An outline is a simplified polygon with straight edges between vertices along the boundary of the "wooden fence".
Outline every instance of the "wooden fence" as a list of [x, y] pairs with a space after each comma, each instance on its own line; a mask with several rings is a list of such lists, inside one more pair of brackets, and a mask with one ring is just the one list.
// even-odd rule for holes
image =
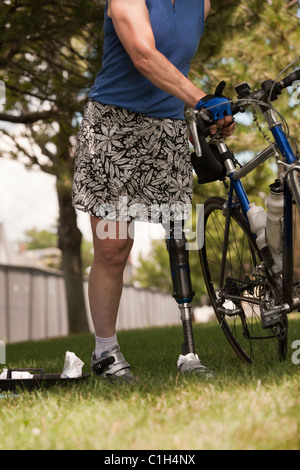
[[[0, 265], [0, 339], [8, 343], [20, 342], [30, 340], [35, 340], [68, 335], [68, 327], [67, 310], [64, 281], [63, 275], [35, 268], [6, 265]], [[177, 305], [172, 296], [145, 289], [138, 289], [132, 286], [125, 286], [121, 300], [117, 326], [118, 330], [133, 329], [155, 326], [171, 325], [180, 323], [180, 315]], [[90, 331], [94, 332], [89, 309], [87, 290], [87, 281], [84, 281], [84, 289], [86, 300], [86, 307]]]

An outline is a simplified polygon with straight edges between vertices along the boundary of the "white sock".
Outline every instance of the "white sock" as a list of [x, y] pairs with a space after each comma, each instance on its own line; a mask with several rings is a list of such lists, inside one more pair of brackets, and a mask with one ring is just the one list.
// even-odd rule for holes
[[114, 336], [107, 338], [105, 338], [99, 337], [95, 335], [95, 353], [96, 359], [99, 359], [103, 353], [108, 351], [112, 349], [116, 346], [118, 345], [117, 335], [115, 334]]

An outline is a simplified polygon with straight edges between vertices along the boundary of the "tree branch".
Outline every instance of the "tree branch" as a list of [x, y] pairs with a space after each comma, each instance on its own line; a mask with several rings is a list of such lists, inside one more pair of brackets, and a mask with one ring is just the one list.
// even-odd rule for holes
[[[28, 153], [30, 152], [13, 137], [15, 136], [11, 136], [7, 131], [1, 130], [0, 134], [4, 135], [10, 139], [11, 140], [14, 147], [7, 151], [7, 153], [11, 154], [16, 160], [18, 152], [20, 152], [26, 157], [27, 157], [30, 162], [31, 163], [25, 163], [26, 168], [36, 165], [44, 172], [51, 175], [56, 176], [57, 176], [57, 174], [53, 165], [42, 164], [39, 160], [37, 156], [34, 154]], [[26, 135], [27, 139], [28, 141], [28, 137]]]
[[287, 8], [290, 8], [297, 3], [298, 3], [298, 0], [292, 0], [288, 3]]
[[33, 112], [29, 114], [13, 115], [6, 113], [0, 113], [0, 121], [5, 121], [13, 123], [18, 123], [27, 124], [36, 122], [40, 120], [44, 120], [53, 119], [58, 116], [58, 113], [57, 113], [52, 110], [49, 111]]

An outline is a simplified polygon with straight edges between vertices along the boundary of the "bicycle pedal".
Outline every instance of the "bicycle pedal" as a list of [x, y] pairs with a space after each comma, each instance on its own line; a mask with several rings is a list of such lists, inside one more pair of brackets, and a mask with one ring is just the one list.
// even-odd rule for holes
[[262, 328], [264, 329], [268, 329], [277, 326], [281, 323], [278, 313], [275, 313], [275, 315], [272, 311], [271, 313], [264, 313], [264, 315], [262, 318]]
[[265, 329], [272, 328], [282, 324], [281, 314], [286, 314], [290, 310], [288, 305], [283, 305], [274, 308], [271, 310], [264, 312], [261, 313], [262, 321], [262, 328]]

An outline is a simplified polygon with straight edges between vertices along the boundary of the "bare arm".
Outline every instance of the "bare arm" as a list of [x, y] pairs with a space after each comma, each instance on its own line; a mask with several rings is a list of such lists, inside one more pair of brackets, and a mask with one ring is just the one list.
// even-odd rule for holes
[[[155, 41], [145, 0], [108, 0], [108, 13], [112, 20], [117, 34], [124, 47], [137, 69], [148, 79], [159, 88], [178, 98], [184, 102], [186, 106], [194, 108], [198, 102], [206, 94], [196, 86], [187, 78], [162, 54], [156, 48]], [[206, 15], [209, 1], [205, 0]]]
[[205, 19], [206, 19], [210, 11], [211, 6], [210, 1], [211, 0], [205, 0], [205, 7], [204, 5], [205, 11]]
[[[154, 36], [151, 25], [148, 11], [145, 0], [108, 0], [108, 14], [112, 19], [117, 34], [124, 47], [137, 69], [156, 86], [161, 89], [183, 101], [187, 107], [195, 108], [197, 104], [206, 94], [181, 73], [167, 58], [156, 49]], [[218, 121], [215, 125], [211, 126], [211, 132], [215, 134], [217, 127], [227, 126], [232, 120], [231, 116], [225, 116], [225, 118]], [[205, 0], [205, 18], [208, 14], [210, 9], [210, 0]], [[226, 134], [231, 135], [235, 126], [234, 124], [226, 128]]]

